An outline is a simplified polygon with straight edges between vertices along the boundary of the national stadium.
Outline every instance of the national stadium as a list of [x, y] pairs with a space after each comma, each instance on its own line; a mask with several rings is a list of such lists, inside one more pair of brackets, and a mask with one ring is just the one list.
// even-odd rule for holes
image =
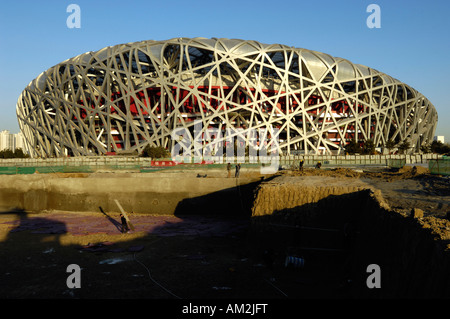
[[[269, 134], [267, 141], [278, 140], [273, 146], [282, 155], [315, 154], [344, 154], [344, 147], [351, 141], [362, 143], [371, 139], [376, 147], [383, 148], [388, 140], [398, 143], [408, 140], [412, 152], [418, 151], [422, 145], [432, 142], [438, 119], [436, 110], [427, 98], [413, 88], [377, 70], [320, 52], [277, 44], [265, 44], [237, 39], [176, 38], [164, 41], [143, 41], [117, 45], [82, 54], [55, 65], [42, 73], [27, 86], [19, 97], [16, 109], [19, 125], [25, 139], [26, 151], [33, 157], [90, 156], [113, 154], [141, 153], [146, 146], [161, 146], [169, 150], [177, 143], [172, 132], [182, 129], [192, 138], [200, 137], [205, 145], [212, 141], [210, 132], [214, 132], [225, 142], [226, 131], [238, 132], [247, 147], [252, 137], [248, 132], [276, 132], [276, 136]], [[194, 127], [200, 123], [201, 132], [194, 132]]]

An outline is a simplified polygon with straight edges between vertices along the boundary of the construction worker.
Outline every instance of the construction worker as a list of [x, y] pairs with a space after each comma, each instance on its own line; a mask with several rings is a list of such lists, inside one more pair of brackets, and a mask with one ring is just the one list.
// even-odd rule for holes
[[122, 225], [121, 230], [122, 233], [130, 231], [129, 230], [129, 229], [127, 221], [124, 215], [122, 214], [120, 214], [121, 221]]
[[238, 178], [240, 173], [241, 164], [239, 162], [236, 166], [235, 177]]
[[316, 169], [320, 169], [321, 167], [321, 163], [319, 160], [318, 163], [316, 165]]

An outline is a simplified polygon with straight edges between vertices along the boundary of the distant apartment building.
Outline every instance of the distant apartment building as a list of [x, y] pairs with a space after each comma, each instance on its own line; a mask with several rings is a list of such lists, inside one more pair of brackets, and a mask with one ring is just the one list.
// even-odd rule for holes
[[444, 136], [434, 136], [434, 140], [438, 142], [440, 142], [444, 144], [445, 143], [444, 138]]
[[14, 151], [16, 149], [20, 148], [24, 150], [24, 141], [22, 133], [20, 132], [16, 134], [11, 134], [9, 130], [4, 130], [0, 132], [0, 151], [3, 150], [10, 149]]

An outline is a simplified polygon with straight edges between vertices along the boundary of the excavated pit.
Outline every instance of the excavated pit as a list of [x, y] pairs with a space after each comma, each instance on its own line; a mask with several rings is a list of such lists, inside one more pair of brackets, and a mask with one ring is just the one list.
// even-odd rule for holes
[[[261, 180], [260, 172], [249, 172], [238, 180], [234, 178], [224, 178], [227, 172], [210, 170], [200, 174], [196, 171], [156, 173], [109, 173], [87, 174], [42, 174], [2, 176], [0, 180], [0, 206], [5, 210], [21, 210], [35, 213], [57, 211], [90, 212], [99, 212], [99, 209], [109, 213], [119, 213], [120, 211], [115, 202], [116, 198], [126, 211], [141, 214], [163, 215], [204, 214], [217, 215], [235, 213], [242, 214], [243, 198], [247, 199], [252, 198], [253, 190]], [[246, 200], [244, 210], [248, 211], [250, 203]]]
[[[450, 222], [444, 219], [429, 217], [414, 218], [409, 214], [394, 212], [383, 199], [380, 191], [349, 180], [339, 186], [335, 184], [336, 179], [307, 179], [300, 180], [281, 177], [270, 182], [261, 184], [256, 192], [254, 205], [252, 209], [252, 238], [277, 256], [294, 256], [303, 260], [304, 266], [292, 275], [292, 280], [297, 280], [300, 284], [323, 285], [323, 296], [361, 298], [450, 298]], [[380, 288], [368, 286], [367, 281], [373, 280], [372, 271], [368, 266], [374, 264], [379, 266]]]
[[[450, 298], [450, 222], [446, 219], [420, 215], [413, 217], [408, 213], [394, 209], [386, 202], [376, 184], [365, 181], [357, 176], [326, 177], [325, 170], [316, 176], [290, 176], [279, 174], [261, 179], [259, 174], [243, 176], [239, 181], [233, 178], [225, 178], [223, 172], [208, 172], [207, 178], [199, 178], [196, 173], [189, 174], [183, 173], [146, 175], [138, 174], [112, 174], [69, 176], [52, 175], [14, 176], [4, 176], [0, 182], [0, 205], [34, 212], [60, 210], [83, 212], [98, 211], [100, 206], [107, 212], [119, 212], [112, 199], [118, 199], [126, 210], [144, 214], [169, 214], [178, 215], [201, 214], [244, 217], [251, 222], [241, 247], [252, 247], [254, 256], [264, 253], [267, 268], [273, 269], [275, 284], [281, 283], [290, 289], [289, 297], [374, 298]], [[368, 266], [374, 264], [380, 267], [380, 288], [368, 288], [367, 281], [369, 277]], [[299, 268], [285, 267], [286, 256], [300, 258], [305, 263]]]

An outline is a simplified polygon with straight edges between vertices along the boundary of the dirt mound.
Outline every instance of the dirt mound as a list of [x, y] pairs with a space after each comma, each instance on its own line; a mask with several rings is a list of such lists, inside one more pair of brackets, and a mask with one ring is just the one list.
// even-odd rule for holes
[[332, 174], [337, 176], [354, 177], [360, 177], [362, 173], [363, 172], [355, 170], [344, 168], [338, 168], [331, 170]]
[[431, 196], [435, 195], [440, 196], [450, 196], [450, 188], [449, 186], [450, 178], [441, 176], [429, 175], [420, 175], [420, 182], [423, 186], [424, 188], [424, 192]]
[[373, 178], [378, 178], [384, 180], [388, 182], [398, 180], [405, 179], [409, 179], [423, 176], [429, 174], [429, 170], [427, 168], [419, 166], [406, 166], [402, 168], [395, 171], [375, 172], [366, 172], [360, 177]]
[[450, 249], [450, 221], [445, 219], [432, 217], [426, 217], [424, 218], [423, 218], [419, 221], [423, 228], [426, 228], [431, 230], [432, 234], [438, 236], [439, 239], [443, 240], [448, 241], [449, 246], [448, 249]]
[[404, 166], [403, 168], [399, 169], [398, 173], [406, 175], [411, 175], [416, 176], [414, 175], [428, 174], [429, 172], [430, 171], [426, 168], [421, 166]]
[[358, 178], [362, 177], [369, 178], [377, 178], [382, 179], [386, 181], [390, 181], [402, 179], [408, 179], [417, 177], [422, 175], [429, 174], [429, 170], [427, 168], [419, 166], [406, 166], [396, 171], [388, 171], [372, 172], [359, 170], [355, 169], [345, 168], [323, 169], [305, 169], [302, 171], [288, 171], [282, 173], [292, 176], [320, 176], [337, 177], [341, 178], [345, 177], [350, 178]]
[[361, 176], [362, 171], [359, 171], [351, 169], [345, 168], [336, 168], [334, 169], [305, 169], [302, 171], [291, 171], [283, 172], [281, 173], [286, 174], [292, 176], [319, 176], [338, 177], [342, 177], [357, 178]]

